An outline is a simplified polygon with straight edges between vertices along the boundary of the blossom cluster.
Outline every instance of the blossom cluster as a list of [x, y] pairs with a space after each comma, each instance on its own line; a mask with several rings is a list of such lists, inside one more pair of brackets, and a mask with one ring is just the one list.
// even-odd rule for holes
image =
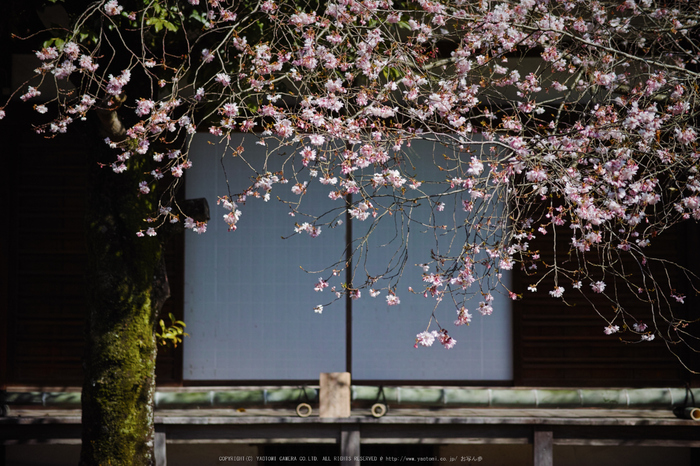
[[[628, 273], [615, 269], [618, 256], [628, 253], [648, 275], [646, 249], [665, 228], [687, 219], [700, 219], [700, 154], [697, 142], [698, 49], [683, 44], [698, 31], [698, 14], [687, 1], [669, 8], [647, 0], [538, 2], [536, 0], [467, 2], [459, 0], [410, 1], [410, 9], [384, 0], [329, 0], [322, 11], [312, 11], [285, 0], [265, 0], [251, 10], [239, 9], [234, 1], [190, 1], [178, 7], [200, 21], [190, 36], [185, 22], [177, 33], [190, 42], [187, 54], [143, 46], [137, 52], [126, 47], [119, 52], [131, 54], [130, 66], [115, 70], [108, 51], [80, 38], [79, 28], [59, 46], [47, 46], [36, 53], [42, 65], [35, 71], [43, 80], [56, 82], [59, 97], [34, 107], [41, 114], [57, 108], [57, 117], [39, 131], [64, 132], [76, 117], [85, 118], [92, 108], [131, 108], [124, 138], [106, 141], [115, 151], [111, 167], [117, 174], [128, 170], [135, 158], [148, 157], [158, 166], [133, 188], [145, 196], [166, 175], [174, 186], [191, 165], [187, 136], [200, 129], [225, 142], [234, 132], [255, 132], [267, 152], [292, 154], [284, 172], [270, 174], [265, 166], [252, 166], [251, 184], [219, 199], [229, 231], [237, 230], [242, 205], [268, 199], [279, 185], [295, 179], [291, 192], [301, 200], [315, 183], [355, 222], [419, 223], [425, 229], [454, 237], [449, 247], [427, 252], [420, 294], [440, 304], [447, 295], [457, 304], [457, 326], [471, 323], [467, 300], [485, 317], [494, 313], [493, 292], [518, 297], [502, 274], [518, 264], [527, 274], [539, 271], [556, 278], [549, 295], [561, 300], [572, 294], [567, 288], [594, 296], [615, 299], [609, 291], [620, 281], [629, 285]], [[400, 304], [397, 275], [371, 276], [343, 288], [354, 299], [366, 288], [372, 298], [385, 289], [388, 306]], [[118, 0], [111, 0], [85, 14], [102, 15], [116, 27], [150, 24], [147, 20], [154, 11], [125, 12]], [[419, 155], [432, 158], [442, 178], [415, 172], [409, 149], [417, 141], [432, 141], [434, 153]], [[566, 234], [567, 245], [552, 263], [544, 261], [528, 244], [536, 238]], [[314, 238], [341, 222], [317, 216], [289, 227]], [[455, 345], [445, 330], [420, 333], [416, 345], [429, 346], [437, 337], [447, 349]], [[186, 228], [202, 233], [207, 226], [186, 216], [186, 213], [156, 212], [150, 218], [169, 220], [183, 213]], [[41, 86], [28, 86], [18, 98], [30, 103], [40, 102]], [[79, 76], [85, 85], [79, 92], [65, 92], [59, 83]], [[412, 218], [412, 208], [427, 205], [432, 214], [428, 222]], [[670, 313], [662, 320], [673, 328], [682, 328], [683, 320]], [[650, 297], [659, 286], [637, 286]], [[157, 226], [151, 226], [140, 234], [155, 236]], [[606, 335], [622, 331], [608, 322]], [[600, 259], [596, 271], [589, 264], [592, 256]], [[321, 291], [329, 285], [322, 279], [314, 289]], [[453, 213], [444, 212], [446, 204], [456, 206]]]

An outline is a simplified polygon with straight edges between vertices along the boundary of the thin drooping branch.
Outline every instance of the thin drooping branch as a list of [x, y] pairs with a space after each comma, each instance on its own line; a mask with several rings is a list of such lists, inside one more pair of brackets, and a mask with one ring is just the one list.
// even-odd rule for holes
[[[458, 310], [458, 325], [470, 322], [469, 308], [490, 315], [494, 292], [521, 299], [503, 276], [516, 267], [533, 276], [530, 290], [550, 285], [549, 295], [559, 300], [578, 292], [597, 310], [607, 334], [625, 333], [627, 340], [641, 342], [659, 338], [697, 350], [697, 324], [678, 309], [697, 290], [695, 274], [668, 261], [655, 261], [649, 251], [661, 233], [682, 222], [700, 219], [700, 155], [698, 144], [698, 9], [682, 0], [663, 7], [649, 0], [619, 2], [451, 1], [329, 1], [319, 12], [287, 0], [172, 2], [147, 1], [139, 11], [127, 11], [115, 0], [109, 0], [83, 13], [67, 38], [36, 52], [43, 65], [37, 71], [43, 86], [55, 83], [57, 99], [35, 106], [41, 112], [56, 110], [57, 117], [38, 131], [59, 134], [94, 107], [115, 154], [111, 168], [119, 177], [133, 160], [152, 159], [158, 167], [146, 171], [134, 189], [144, 193], [171, 180], [138, 234], [151, 237], [184, 218], [184, 227], [203, 233], [207, 224], [181, 208], [172, 195], [183, 174], [197, 160], [188, 152], [193, 133], [207, 131], [251, 170], [250, 184], [230, 187], [219, 198], [229, 230], [235, 231], [244, 211], [290, 187], [298, 201], [287, 201], [291, 213], [308, 221], [290, 223], [290, 233], [317, 236], [347, 215], [353, 223], [367, 222], [366, 235], [356, 239], [346, 274], [336, 274], [352, 277], [352, 285], [338, 283], [326, 303], [367, 290], [372, 298], [383, 293], [388, 305], [400, 304], [399, 284], [417, 227], [434, 235], [434, 245], [422, 267], [422, 283], [410, 285], [437, 303], [428, 320], [438, 329], [419, 333], [417, 344], [428, 345], [437, 338], [448, 348], [455, 344], [438, 317], [448, 302]], [[364, 267], [370, 237], [388, 226], [394, 229], [394, 254], [384, 270], [377, 272]], [[311, 183], [320, 183], [338, 207], [325, 213], [303, 212]], [[242, 148], [230, 147], [235, 132], [257, 137], [265, 155], [247, 157]], [[651, 326], [621, 301], [622, 290], [632, 291], [654, 314]], [[529, 248], [532, 241], [551, 238], [552, 260]], [[78, 75], [78, 91], [64, 89], [63, 80]], [[38, 99], [42, 91], [30, 86], [21, 100]], [[281, 169], [270, 171], [271, 159], [286, 153]], [[147, 86], [135, 86], [131, 73], [149, 77]], [[615, 313], [601, 311], [601, 301], [610, 303]], [[113, 71], [117, 54], [124, 69]]]

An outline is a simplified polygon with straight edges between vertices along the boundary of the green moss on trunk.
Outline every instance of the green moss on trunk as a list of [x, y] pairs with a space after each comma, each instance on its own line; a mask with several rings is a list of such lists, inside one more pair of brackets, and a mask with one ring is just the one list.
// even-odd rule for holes
[[158, 238], [136, 236], [136, 232], [142, 228], [144, 217], [154, 210], [153, 195], [140, 195], [138, 188], [139, 174], [144, 173], [146, 156], [130, 160], [129, 171], [116, 175], [108, 166], [101, 169], [97, 162], [108, 163], [110, 155], [98, 147], [91, 172], [87, 197], [87, 218], [88, 270], [86, 279], [89, 313], [86, 331], [85, 376], [82, 399], [83, 415], [83, 445], [80, 465], [134, 464], [145, 465], [154, 464], [153, 451], [154, 435], [153, 412], [155, 385], [155, 364], [156, 350], [155, 327], [162, 290], [156, 288], [168, 283], [162, 277], [162, 248]]

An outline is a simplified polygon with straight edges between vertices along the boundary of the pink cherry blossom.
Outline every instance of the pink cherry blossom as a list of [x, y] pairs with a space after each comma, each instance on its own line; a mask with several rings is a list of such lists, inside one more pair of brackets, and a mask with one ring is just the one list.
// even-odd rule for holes
[[563, 287], [559, 286], [553, 290], [548, 293], [553, 297], [558, 298], [562, 297], [562, 296], [564, 292], [565, 291]]
[[434, 343], [435, 339], [438, 335], [437, 331], [428, 332], [427, 330], [416, 335], [416, 343], [415, 347], [419, 346], [430, 347]]
[[109, 81], [106, 88], [107, 93], [114, 95], [118, 95], [122, 93], [122, 88], [130, 81], [131, 73], [129, 69], [121, 71], [123, 72], [120, 75], [116, 77], [109, 75]]
[[123, 7], [119, 5], [118, 4], [117, 0], [110, 0], [105, 4], [104, 8], [106, 13], [111, 16], [119, 15], [123, 10]]
[[20, 97], [21, 101], [26, 101], [34, 97], [37, 97], [41, 95], [41, 92], [39, 91], [35, 88], [31, 86], [29, 86], [27, 92], [21, 96]]
[[456, 311], [458, 316], [454, 323], [456, 326], [465, 325], [469, 325], [471, 321], [473, 316], [469, 313], [468, 309], [462, 307]]
[[448, 335], [446, 330], [442, 330], [444, 331], [439, 332], [437, 336], [438, 339], [445, 349], [452, 349], [456, 344], [456, 340]]
[[[571, 291], [596, 304], [608, 299], [619, 314], [618, 326], [604, 322], [611, 334], [640, 318], [610, 290], [634, 289], [650, 307], [656, 328], [631, 327], [642, 340], [684, 338], [685, 319], [675, 308], [685, 303], [691, 285], [674, 283], [671, 262], [649, 257], [661, 234], [677, 223], [700, 220], [700, 153], [697, 142], [698, 52], [685, 44], [698, 19], [689, 2], [662, 8], [651, 1], [545, 2], [535, 0], [478, 2], [419, 0], [410, 8], [382, 0], [332, 2], [316, 12], [287, 0], [263, 0], [244, 15], [231, 2], [190, 0], [186, 8], [199, 18], [195, 30], [190, 30], [189, 19], [172, 31], [138, 23], [140, 12], [126, 12], [117, 0], [109, 0], [86, 12], [82, 24], [101, 24], [111, 29], [110, 40], [84, 41], [80, 24], [37, 51], [36, 76], [11, 93], [0, 114], [26, 101], [37, 113], [36, 132], [53, 137], [69, 131], [74, 120], [101, 117], [107, 108], [125, 127], [108, 141], [111, 158], [103, 165], [116, 173], [134, 172], [139, 194], [157, 193], [174, 211], [143, 213], [151, 222], [137, 233], [146, 238], [167, 222], [182, 218], [186, 228], [202, 234], [207, 226], [189, 217], [171, 196], [191, 164], [192, 135], [206, 131], [226, 164], [231, 154], [251, 170], [249, 182], [228, 184], [220, 200], [224, 224], [234, 232], [242, 222], [241, 207], [279, 200], [288, 207], [289, 231], [316, 237], [326, 228], [332, 231], [351, 218], [358, 247], [349, 254], [371, 254], [377, 233], [392, 227], [395, 241], [379, 242], [401, 259], [384, 270], [363, 270], [363, 260], [343, 260], [332, 276], [352, 273], [352, 282], [332, 292], [358, 299], [364, 289], [374, 298], [385, 289], [387, 306], [400, 304], [394, 291], [404, 279], [437, 307], [426, 305], [428, 322], [441, 322], [450, 308], [457, 311], [456, 325], [465, 326], [473, 321], [467, 307], [485, 316], [501, 311], [495, 293], [515, 299], [542, 286], [552, 298], [564, 298], [563, 280], [571, 283]], [[418, 333], [416, 345], [429, 346], [437, 338], [447, 348], [455, 341], [442, 330]], [[327, 197], [334, 206], [325, 212], [311, 212], [309, 196]], [[513, 289], [507, 272], [531, 274], [524, 289]], [[421, 278], [400, 275], [413, 256], [423, 269]], [[161, 44], [124, 44], [119, 37], [128, 31], [138, 41], [139, 34]], [[433, 238], [428, 251], [414, 251], [415, 237]], [[125, 70], [101, 72], [99, 65], [129, 63]], [[264, 41], [249, 18], [265, 19]], [[145, 155], [152, 167], [134, 170]], [[312, 287], [320, 291], [329, 285], [322, 279]], [[191, 40], [174, 46], [177, 36]], [[272, 192], [289, 181], [288, 189]]]
[[591, 283], [590, 285], [592, 289], [595, 293], [603, 293], [604, 289], [606, 288], [606, 284], [602, 281], [598, 281], [594, 283]]
[[315, 291], [321, 291], [329, 286], [328, 284], [323, 278], [319, 278], [318, 282], [314, 288]]
[[229, 75], [225, 73], [218, 73], [215, 77], [215, 81], [224, 86], [226, 86], [230, 85], [231, 81], [231, 79]]

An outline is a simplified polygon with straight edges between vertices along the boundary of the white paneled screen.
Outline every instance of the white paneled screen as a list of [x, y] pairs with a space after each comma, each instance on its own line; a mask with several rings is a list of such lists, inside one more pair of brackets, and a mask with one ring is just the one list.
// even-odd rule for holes
[[[345, 300], [339, 300], [319, 315], [313, 311], [315, 305], [330, 301], [329, 288], [319, 294], [312, 289], [320, 274], [309, 274], [301, 270], [319, 270], [341, 260], [346, 239], [345, 228], [325, 229], [316, 239], [304, 234], [282, 239], [293, 234], [295, 221], [302, 224], [304, 217], [289, 215], [290, 207], [276, 200], [276, 195], [292, 201], [298, 197], [289, 192], [293, 183], [275, 186], [271, 200], [251, 199], [241, 208], [242, 214], [236, 232], [229, 232], [223, 220], [224, 210], [216, 205], [218, 197], [228, 193], [227, 183], [233, 193], [240, 192], [251, 184], [251, 169], [239, 158], [233, 157], [230, 150], [222, 160], [223, 146], [204, 134], [195, 137], [190, 154], [194, 165], [186, 174], [186, 198], [208, 198], [212, 218], [204, 235], [186, 231], [185, 292], [185, 319], [189, 335], [184, 344], [184, 379], [189, 380], [286, 380], [317, 379], [320, 372], [346, 371], [346, 352], [351, 351], [353, 380], [512, 380], [511, 312], [508, 301], [497, 295], [492, 316], [482, 317], [476, 311], [471, 326], [456, 328], [451, 323], [456, 315], [445, 302], [443, 324], [457, 341], [455, 348], [446, 351], [437, 343], [431, 348], [413, 348], [415, 335], [426, 328], [435, 300], [406, 292], [407, 286], [420, 287], [422, 270], [413, 264], [428, 262], [430, 251], [440, 239], [417, 224], [388, 224], [370, 235], [370, 253], [362, 267], [369, 272], [383, 270], [392, 258], [397, 243], [408, 236], [410, 244], [405, 275], [397, 292], [402, 302], [397, 306], [387, 307], [385, 293], [372, 299], [365, 290], [362, 298], [352, 302], [352, 342], [347, 343]], [[302, 211], [320, 214], [340, 205], [327, 198], [329, 187], [311, 181]], [[431, 172], [433, 145], [413, 143], [411, 157], [421, 178], [445, 175]], [[257, 138], [241, 135], [230, 143], [231, 147], [244, 146], [246, 159], [260, 170], [265, 156], [265, 148], [255, 144]], [[266, 168], [273, 172], [280, 169], [284, 155], [272, 155]], [[353, 220], [353, 238], [362, 235], [369, 224]], [[416, 220], [431, 214], [428, 209], [417, 208], [411, 215]], [[451, 217], [449, 204], [443, 213]]]

